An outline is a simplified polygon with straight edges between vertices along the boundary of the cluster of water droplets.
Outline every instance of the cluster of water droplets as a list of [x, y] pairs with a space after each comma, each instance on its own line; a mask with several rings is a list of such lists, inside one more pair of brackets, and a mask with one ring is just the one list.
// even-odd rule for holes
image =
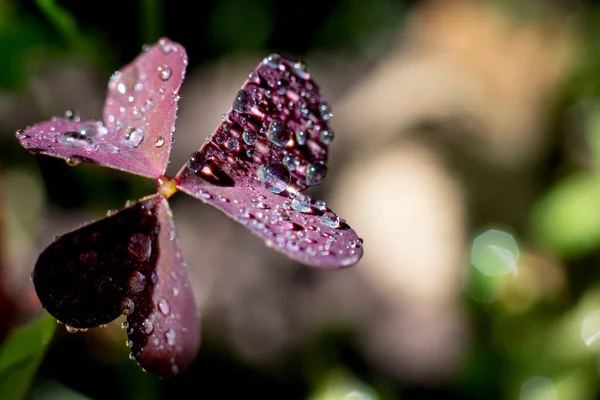
[[[147, 134], [149, 127], [148, 113], [153, 109], [159, 97], [172, 96], [177, 100], [178, 94], [169, 89], [167, 83], [172, 78], [173, 72], [172, 68], [167, 63], [156, 67], [155, 74], [164, 85], [153, 85], [147, 74], [141, 72], [136, 65], [136, 73], [123, 73], [119, 70], [113, 74], [109, 82], [109, 95], [106, 102], [105, 109], [108, 113], [106, 121], [95, 121], [83, 122], [79, 113], [73, 110], [67, 110], [63, 118], [53, 118], [49, 127], [36, 131], [34, 139], [28, 136], [26, 130], [17, 131], [17, 137], [23, 140], [24, 146], [38, 149], [37, 139], [56, 143], [64, 147], [73, 149], [77, 155], [66, 157], [67, 163], [72, 166], [77, 165], [88, 156], [98, 151], [109, 154], [115, 154], [120, 152], [122, 146], [130, 148], [137, 148], [142, 144]], [[177, 51], [177, 47], [171, 42], [165, 41], [159, 44], [162, 53], [167, 54]], [[156, 137], [153, 145], [158, 148], [162, 148], [167, 140], [163, 137]]]
[[[231, 215], [239, 222], [266, 239], [267, 245], [290, 252], [304, 252], [311, 257], [324, 257], [331, 256], [341, 258], [341, 265], [351, 265], [362, 252], [362, 239], [345, 239], [346, 226], [344, 221], [334, 212], [329, 209], [323, 200], [313, 200], [310, 196], [300, 193], [289, 193], [289, 198], [282, 201], [275, 201], [269, 196], [262, 194], [256, 188], [248, 188], [256, 194], [249, 199], [239, 199], [235, 196], [229, 197], [222, 194], [215, 194], [205, 187], [197, 195], [217, 208], [222, 208]], [[281, 181], [280, 169], [274, 175], [269, 178], [268, 187], [272, 189], [285, 186], [285, 181]]]
[[[264, 59], [262, 64], [254, 71], [234, 99], [231, 112], [224, 116], [223, 122], [211, 138], [210, 144], [201, 157], [196, 152], [187, 163], [190, 171], [205, 178], [199, 171], [206, 165], [206, 160], [212, 159], [217, 166], [224, 167], [233, 174], [245, 175], [245, 171], [255, 171], [250, 178], [259, 180], [270, 192], [279, 193], [291, 189], [303, 189], [323, 182], [327, 174], [327, 167], [325, 163], [327, 147], [334, 139], [334, 132], [326, 126], [326, 122], [331, 116], [329, 105], [323, 99], [316, 85], [311, 80], [305, 64], [301, 62], [290, 63], [275, 54]], [[250, 162], [258, 166], [249, 168], [235, 163]], [[235, 182], [241, 181], [233, 176]]]
[[[108, 122], [116, 127], [120, 135], [120, 142], [129, 148], [137, 148], [142, 144], [149, 130], [148, 114], [154, 109], [157, 100], [165, 96], [174, 96], [175, 101], [179, 98], [178, 94], [170, 90], [167, 84], [173, 76], [173, 69], [167, 64], [160, 64], [154, 72], [155, 77], [150, 76], [153, 72], [149, 74], [139, 71], [135, 74], [124, 74], [118, 71], [113, 74], [109, 82], [109, 90], [111, 94], [106, 104], [107, 108], [115, 111], [108, 115]], [[167, 55], [177, 51], [177, 47], [172, 43], [163, 39], [158, 45], [162, 53]], [[165, 138], [159, 137], [154, 140], [154, 147], [161, 148], [165, 143]], [[157, 78], [164, 84], [158, 86], [152, 82]], [[144, 51], [150, 51], [151, 47], [147, 47]]]

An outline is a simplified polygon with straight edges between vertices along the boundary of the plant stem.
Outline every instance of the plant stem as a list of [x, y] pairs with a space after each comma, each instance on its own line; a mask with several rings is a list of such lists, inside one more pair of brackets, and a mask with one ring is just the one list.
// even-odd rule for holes
[[161, 0], [140, 0], [140, 38], [142, 42], [147, 44], [155, 42], [162, 34], [163, 28], [163, 24], [162, 13], [163, 9]]

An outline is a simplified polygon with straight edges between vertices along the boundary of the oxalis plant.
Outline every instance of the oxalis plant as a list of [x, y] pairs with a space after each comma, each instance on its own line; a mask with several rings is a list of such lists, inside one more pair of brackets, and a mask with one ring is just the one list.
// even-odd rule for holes
[[322, 182], [327, 174], [327, 154], [334, 135], [327, 123], [333, 114], [303, 63], [272, 55], [264, 59], [248, 77], [219, 126], [199, 150], [193, 153], [173, 179], [165, 175], [171, 148], [179, 97], [178, 92], [185, 76], [187, 56], [183, 46], [163, 37], [154, 45], [145, 47], [137, 58], [110, 77], [102, 120], [85, 120], [73, 111], [18, 131], [16, 136], [22, 146], [34, 154], [44, 154], [64, 159], [70, 165], [89, 162], [154, 179], [158, 192], [126, 205], [122, 210], [59, 237], [40, 254], [31, 276], [41, 305], [71, 332], [105, 325], [124, 313], [130, 354], [146, 371], [162, 378], [176, 374], [188, 367], [198, 352], [200, 340], [199, 314], [180, 249], [168, 199], [178, 191], [184, 192], [219, 210], [263, 239], [267, 245], [304, 264], [331, 269], [353, 266], [363, 256], [362, 240], [324, 201], [314, 200], [300, 192]]

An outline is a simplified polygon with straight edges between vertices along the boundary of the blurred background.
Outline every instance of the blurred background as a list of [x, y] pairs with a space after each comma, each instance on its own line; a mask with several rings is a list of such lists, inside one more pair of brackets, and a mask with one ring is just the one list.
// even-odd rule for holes
[[364, 238], [365, 257], [355, 267], [339, 271], [321, 271], [294, 263], [215, 210], [179, 193], [170, 199], [181, 243], [203, 319], [203, 344], [195, 364], [179, 376], [163, 381], [144, 373], [129, 357], [119, 319], [105, 328], [70, 334], [59, 324], [28, 392], [28, 399], [173, 399], [187, 397], [321, 400], [454, 399], [600, 399], [600, 2], [567, 0], [422, 0], [359, 0], [280, 2], [273, 0], [210, 0], [205, 2], [54, 0], [21, 1], [0, 0], [0, 338], [44, 314], [28, 277], [39, 254], [55, 237], [155, 191], [153, 181], [84, 163], [74, 167], [51, 157], [29, 155], [14, 138], [14, 131], [75, 107], [84, 117], [100, 117], [109, 75], [139, 54], [142, 45], [165, 35], [185, 46], [189, 56], [169, 172], [173, 174], [216, 127], [249, 72], [270, 52], [304, 60], [332, 107], [336, 139], [332, 147], [328, 180], [308, 193], [325, 200]]

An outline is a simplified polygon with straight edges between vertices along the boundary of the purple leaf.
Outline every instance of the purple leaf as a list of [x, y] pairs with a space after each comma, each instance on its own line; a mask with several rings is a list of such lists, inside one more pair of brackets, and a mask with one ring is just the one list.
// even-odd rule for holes
[[248, 186], [215, 186], [200, 179], [191, 177], [192, 171], [183, 170], [180, 177], [188, 184], [181, 190], [218, 209], [246, 227], [259, 237], [263, 238], [268, 246], [280, 251], [295, 260], [315, 267], [332, 268], [348, 267], [359, 261], [363, 254], [362, 241], [350, 227], [321, 201], [315, 201], [300, 193], [293, 195], [289, 193], [277, 194], [271, 193], [258, 183]]
[[343, 268], [357, 263], [363, 254], [362, 241], [350, 227], [322, 201], [316, 201], [300, 192], [326, 179], [328, 146], [335, 136], [327, 124], [332, 112], [301, 62], [293, 62], [274, 55], [267, 58], [253, 71], [236, 96], [230, 111], [201, 149], [193, 154], [174, 179], [164, 176], [170, 151], [177, 109], [178, 91], [184, 78], [187, 59], [184, 48], [164, 38], [111, 77], [104, 112], [104, 123], [92, 120], [84, 121], [72, 112], [17, 132], [20, 143], [31, 151], [62, 158], [72, 165], [86, 161], [153, 178], [157, 181], [159, 193], [148, 197], [113, 215], [61, 236], [40, 254], [33, 273], [33, 282], [42, 305], [71, 331], [103, 325], [124, 314], [131, 356], [147, 371], [159, 377], [168, 377], [186, 368], [196, 356], [200, 339], [199, 317], [186, 269], [181, 257], [172, 216], [166, 199], [179, 189], [220, 210], [265, 240], [266, 244], [305, 264], [327, 268]]
[[329, 107], [302, 63], [290, 61], [273, 54], [264, 60], [251, 74], [238, 93], [227, 116], [198, 152], [194, 153], [175, 178], [179, 189], [217, 208], [264, 239], [268, 245], [303, 263], [319, 267], [334, 268], [345, 267], [355, 264], [362, 257], [362, 242], [351, 228], [321, 202], [316, 202], [299, 192], [324, 180], [327, 173], [327, 152], [334, 135], [327, 122], [331, 116]]
[[17, 132], [17, 136], [22, 146], [33, 152], [62, 158], [72, 165], [85, 161], [153, 178], [160, 178], [165, 172], [169, 157], [177, 110], [178, 91], [183, 81], [187, 64], [187, 54], [182, 46], [163, 37], [157, 44], [147, 47], [136, 59], [121, 70], [114, 73], [109, 81], [108, 92], [103, 114], [104, 122], [92, 120], [83, 120], [74, 112], [68, 111], [64, 118], [55, 117], [49, 120]]
[[174, 226], [167, 200], [163, 195], [153, 195], [111, 216], [92, 223], [62, 236], [44, 250], [38, 259], [33, 274], [33, 280], [38, 297], [48, 312], [71, 329], [95, 327], [112, 321], [122, 314], [126, 314], [128, 323], [127, 331], [133, 356], [146, 370], [160, 377], [169, 376], [187, 367], [198, 351], [200, 334], [199, 317], [186, 269], [181, 258]]
[[[200, 325], [197, 307], [185, 265], [182, 258], [171, 210], [165, 197], [155, 195], [153, 214], [157, 217], [160, 228], [157, 245], [159, 257], [156, 267], [142, 270], [141, 274], [146, 277], [147, 290], [138, 291], [131, 296], [136, 309], [128, 315], [127, 333], [131, 344], [132, 354], [144, 369], [153, 374], [163, 378], [176, 374], [187, 367], [194, 359], [198, 351], [200, 343]], [[130, 277], [130, 288], [138, 284], [141, 276]], [[144, 248], [141, 243], [137, 248]]]

